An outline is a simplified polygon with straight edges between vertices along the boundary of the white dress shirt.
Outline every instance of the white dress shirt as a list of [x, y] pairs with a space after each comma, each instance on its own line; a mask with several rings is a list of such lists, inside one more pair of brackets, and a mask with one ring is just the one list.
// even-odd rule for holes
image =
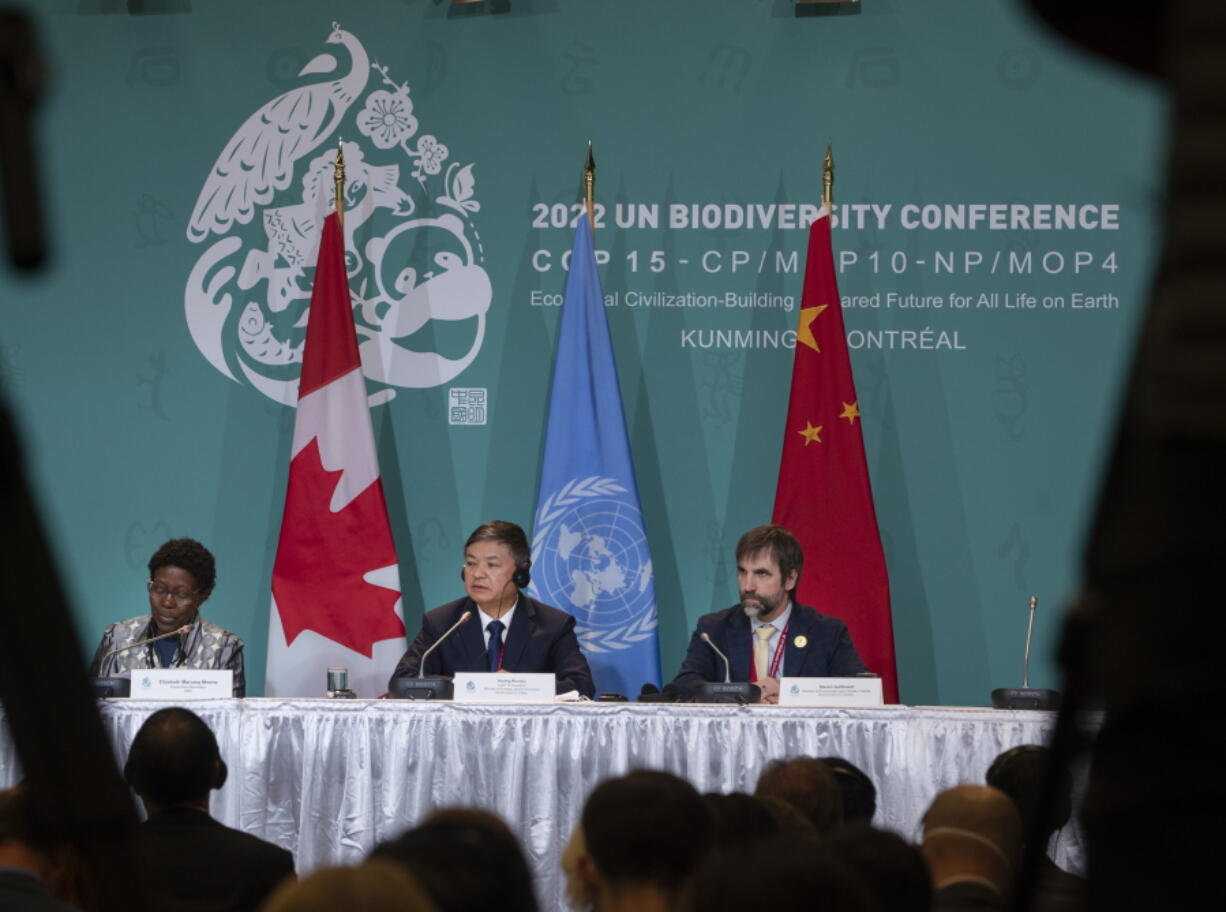
[[[486, 613], [482, 608], [478, 607], [479, 618], [482, 626], [483, 636], [483, 642], [488, 653], [490, 634], [488, 626], [495, 618]], [[506, 638], [515, 610], [518, 605], [518, 596], [514, 605], [499, 618], [497, 618], [504, 626], [502, 643], [506, 644]]]

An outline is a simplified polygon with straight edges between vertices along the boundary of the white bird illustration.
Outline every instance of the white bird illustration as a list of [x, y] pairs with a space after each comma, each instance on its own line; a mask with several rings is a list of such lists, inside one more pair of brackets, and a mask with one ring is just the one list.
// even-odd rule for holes
[[[257, 206], [269, 204], [276, 192], [290, 186], [295, 161], [311, 153], [332, 134], [355, 99], [364, 91], [370, 72], [368, 55], [356, 37], [335, 23], [326, 43], [345, 45], [351, 56], [352, 66], [347, 74], [334, 80], [299, 86], [271, 100], [248, 118], [219, 156], [199, 196], [186, 233], [192, 242], [203, 241], [211, 232], [224, 233], [234, 222], [249, 223]], [[336, 59], [329, 53], [314, 58], [300, 71], [299, 76], [336, 70]]]

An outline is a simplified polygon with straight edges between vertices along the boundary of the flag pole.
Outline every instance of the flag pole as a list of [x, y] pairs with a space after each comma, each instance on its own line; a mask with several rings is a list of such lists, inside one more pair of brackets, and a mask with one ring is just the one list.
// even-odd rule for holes
[[595, 228], [594, 217], [594, 199], [595, 165], [593, 154], [592, 142], [590, 138], [588, 142], [587, 156], [584, 168], [585, 205], [593, 233]]
[[834, 165], [831, 142], [828, 139], [828, 144], [823, 163], [823, 204], [829, 214], [831, 210], [832, 204], [832, 189], [834, 181]]
[[345, 178], [345, 163], [343, 153], [343, 139], [338, 137], [337, 153], [334, 168], [334, 180], [335, 210], [337, 214], [339, 226], [343, 231], [344, 213], [344, 201], [343, 197]]

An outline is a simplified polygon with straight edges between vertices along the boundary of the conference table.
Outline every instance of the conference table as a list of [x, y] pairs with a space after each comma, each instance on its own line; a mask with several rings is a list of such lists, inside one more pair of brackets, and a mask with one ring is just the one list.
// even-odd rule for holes
[[[298, 700], [250, 698], [199, 701], [189, 704], [215, 732], [230, 773], [226, 785], [212, 796], [211, 811], [219, 820], [292, 850], [300, 874], [322, 866], [356, 863], [375, 845], [418, 823], [434, 809], [452, 806], [481, 807], [497, 813], [518, 833], [535, 874], [542, 909], [564, 909], [564, 882], [557, 862], [590, 790], [601, 780], [637, 768], [665, 769], [687, 779], [702, 792], [752, 791], [761, 768], [772, 759], [801, 755], [845, 757], [866, 772], [879, 789], [876, 825], [916, 840], [923, 812], [939, 790], [960, 783], [980, 783], [994, 756], [1016, 744], [1047, 743], [1055, 721], [1054, 713], [976, 708], [890, 706], [867, 709], [822, 709], [763, 706], [584, 702], [510, 706], [377, 700]], [[99, 701], [103, 723], [121, 765], [139, 725], [163, 703], [126, 699]], [[1074, 823], [1060, 832], [1051, 852], [1062, 866], [1079, 871], [1084, 855], [1079, 831]], [[0, 785], [12, 785], [21, 775], [8, 729], [0, 741]]]

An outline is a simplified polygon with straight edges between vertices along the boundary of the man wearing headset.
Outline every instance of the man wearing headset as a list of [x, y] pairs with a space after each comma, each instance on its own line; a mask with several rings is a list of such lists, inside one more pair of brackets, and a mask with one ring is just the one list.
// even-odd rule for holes
[[150, 908], [167, 912], [254, 912], [281, 882], [294, 876], [294, 858], [288, 850], [222, 824], [209, 815], [209, 793], [224, 786], [228, 773], [213, 732], [201, 718], [183, 707], [168, 707], [151, 714], [133, 738], [123, 776], [141, 798], [149, 818], [136, 831], [135, 846], [149, 891]]
[[468, 596], [428, 612], [423, 618], [422, 627], [391, 677], [417, 677], [423, 654], [469, 610], [471, 617], [426, 658], [425, 675], [453, 675], [458, 672], [497, 671], [555, 674], [557, 693], [575, 691], [589, 698], [595, 695], [594, 683], [575, 634], [575, 618], [523, 594], [520, 590], [529, 584], [530, 550], [524, 530], [512, 523], [492, 520], [476, 528], [465, 543], [465, 562], [460, 574]]

